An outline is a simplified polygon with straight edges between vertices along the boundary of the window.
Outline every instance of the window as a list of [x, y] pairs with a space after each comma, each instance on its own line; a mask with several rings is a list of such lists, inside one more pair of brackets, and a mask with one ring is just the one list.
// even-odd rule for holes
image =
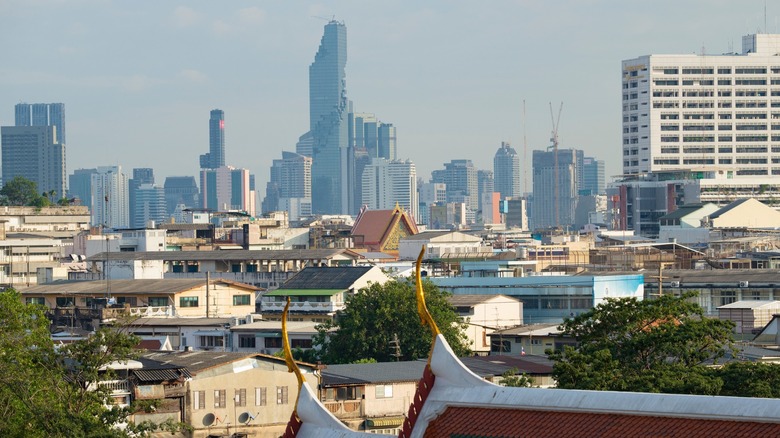
[[197, 296], [193, 297], [191, 296], [189, 297], [180, 297], [180, 307], [184, 308], [191, 307], [198, 307], [198, 298]]
[[355, 400], [360, 398], [360, 392], [357, 387], [351, 386], [340, 387], [336, 388], [336, 400]]
[[233, 305], [235, 306], [246, 305], [250, 305], [251, 297], [251, 295], [247, 294], [245, 295], [234, 295], [233, 298]]
[[73, 297], [57, 297], [56, 299], [56, 303], [57, 307], [71, 307], [75, 305], [75, 302]]
[[536, 338], [538, 339], [530, 339], [530, 344], [533, 345], [541, 345], [542, 343], [541, 339], [540, 339]]
[[256, 387], [255, 390], [255, 406], [266, 406], [267, 402], [266, 395], [267, 397], [267, 388], [263, 387]]
[[265, 340], [265, 348], [282, 348], [282, 341], [281, 337], [266, 337]]
[[45, 305], [45, 299], [42, 297], [27, 297], [26, 299], [26, 303], [28, 304]]
[[239, 348], [256, 348], [256, 339], [254, 335], [242, 334], [241, 333], [238, 337], [239, 344]]
[[122, 305], [127, 304], [132, 307], [136, 307], [137, 305], [137, 298], [135, 297], [117, 297], [117, 304], [121, 304]]
[[391, 383], [387, 385], [375, 385], [375, 395], [376, 399], [393, 398], [393, 387]]
[[292, 339], [290, 340], [291, 344], [291, 348], [295, 348], [308, 349], [312, 348], [312, 340], [310, 339]]
[[236, 389], [235, 392], [235, 406], [239, 407], [243, 407], [246, 406], [246, 391], [245, 387], [240, 389]]
[[215, 390], [214, 393], [214, 407], [217, 408], [225, 408], [226, 406], [226, 390], [222, 389], [224, 390]]
[[288, 404], [288, 387], [286, 386], [277, 386], [277, 404]]
[[200, 346], [205, 348], [212, 347], [220, 347], [224, 346], [224, 340], [223, 336], [200, 336]]
[[193, 408], [194, 410], [205, 409], [205, 391], [193, 391]]
[[491, 338], [491, 352], [502, 353], [507, 353], [511, 352], [511, 344], [509, 340], [503, 340]]
[[169, 302], [167, 297], [149, 297], [148, 300], [148, 305], [152, 307], [163, 307], [168, 306], [168, 302]]

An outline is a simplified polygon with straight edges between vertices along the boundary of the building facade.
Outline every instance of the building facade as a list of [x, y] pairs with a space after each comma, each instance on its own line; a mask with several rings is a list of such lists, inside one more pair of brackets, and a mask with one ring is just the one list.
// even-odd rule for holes
[[66, 157], [65, 144], [58, 141], [56, 127], [49, 125], [41, 126], [5, 126], [0, 129], [0, 133], [2, 148], [2, 176], [6, 183], [18, 175], [36, 183], [38, 192], [55, 192], [56, 196], [63, 196], [66, 192]]
[[311, 215], [311, 176], [312, 158], [296, 153], [284, 151], [280, 160], [274, 160], [271, 169], [271, 174], [262, 208], [263, 213], [269, 213], [273, 211], [283, 210], [288, 212], [290, 220], [295, 221], [302, 217]]
[[416, 166], [409, 160], [389, 160], [382, 158], [376, 158], [363, 170], [362, 181], [362, 203], [370, 209], [375, 210], [392, 210], [396, 205], [401, 207], [416, 221], [418, 217], [417, 213], [419, 208], [417, 184]]
[[224, 111], [219, 109], [215, 109], [210, 111], [209, 128], [209, 152], [200, 156], [200, 165], [201, 169], [215, 169], [225, 165], [225, 128]]
[[581, 150], [571, 149], [557, 149], [557, 159], [554, 151], [533, 150], [533, 193], [532, 228], [538, 228], [560, 227], [571, 226], [575, 221], [574, 216], [581, 175], [583, 154]]
[[501, 146], [494, 156], [493, 165], [494, 163], [494, 183], [495, 191], [500, 193], [501, 198], [514, 197], [522, 196], [520, 185], [520, 160], [516, 151], [506, 142], [502, 142]]
[[243, 211], [250, 215], [255, 215], [254, 193], [250, 188], [250, 177], [248, 169], [238, 169], [231, 166], [223, 166], [216, 169], [201, 169], [201, 196], [202, 208], [218, 211]]
[[780, 109], [780, 60], [777, 55], [780, 44], [780, 35], [753, 34], [742, 37], [742, 52], [719, 55], [678, 54], [644, 56], [622, 61], [623, 135], [623, 174], [638, 174], [651, 172], [707, 169], [738, 177], [780, 175]]
[[53, 103], [47, 104], [43, 103], [35, 104], [20, 103], [15, 106], [15, 126], [55, 126], [57, 138], [60, 143], [66, 144], [65, 117], [65, 109], [63, 103]]
[[320, 45], [314, 61], [309, 68], [310, 132], [312, 144], [312, 209], [315, 214], [339, 213], [348, 214], [351, 209], [350, 198], [350, 189], [347, 183], [347, 172], [349, 164], [348, 143], [348, 103], [346, 93], [347, 32], [344, 23], [333, 20], [326, 25]]
[[477, 170], [474, 166], [471, 160], [459, 159], [444, 164], [444, 169], [432, 172], [432, 182], [446, 184], [447, 198], [447, 203], [461, 203], [465, 204], [467, 219], [469, 221], [473, 221], [476, 212], [479, 208], [479, 192]]
[[91, 175], [91, 217], [92, 225], [116, 229], [130, 227], [129, 202], [129, 183], [127, 175], [122, 172], [121, 166], [102, 166], [96, 168], [96, 173]]

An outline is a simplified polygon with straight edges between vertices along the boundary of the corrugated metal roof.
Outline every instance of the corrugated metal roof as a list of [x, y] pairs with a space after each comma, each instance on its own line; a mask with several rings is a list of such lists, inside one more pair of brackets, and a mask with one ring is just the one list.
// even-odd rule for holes
[[345, 289], [289, 289], [285, 288], [283, 289], [278, 289], [265, 294], [264, 296], [331, 296], [341, 292], [345, 292]]
[[171, 368], [167, 369], [145, 369], [133, 370], [132, 374], [136, 376], [140, 382], [152, 382], [176, 380], [180, 378], [191, 378], [192, 376], [186, 368]]
[[426, 361], [405, 361], [401, 362], [388, 362], [364, 364], [347, 364], [329, 365], [322, 372], [323, 385], [330, 386], [363, 384], [372, 383], [413, 382], [419, 380], [423, 374], [423, 371], [426, 365]]
[[[754, 286], [758, 284], [769, 284], [780, 285], [780, 270], [756, 269], [722, 269], [700, 270], [676, 270], [668, 269], [663, 271], [664, 281], [679, 281], [682, 288], [683, 287], [695, 285], [710, 284], [721, 286], [728, 286], [737, 287], [740, 281], [748, 281], [750, 286]], [[648, 275], [645, 279], [645, 283], [657, 283], [657, 279], [651, 278]]]
[[770, 308], [780, 308], [780, 301], [770, 300], [745, 300], [739, 301], [717, 307], [717, 309], [747, 309]]
[[321, 289], [344, 290], [348, 289], [364, 275], [374, 267], [370, 266], [350, 266], [348, 267], [307, 267], [302, 270], [283, 284], [279, 289]]
[[347, 249], [308, 249], [304, 250], [239, 250], [221, 251], [217, 250], [205, 251], [168, 251], [146, 252], [103, 252], [88, 258], [87, 261], [121, 260], [152, 260], [175, 261], [199, 261], [203, 260], [216, 261], [249, 260], [315, 260], [330, 259], [342, 255], [357, 259], [361, 257], [358, 253]]
[[[133, 279], [111, 280], [61, 280], [31, 287], [23, 290], [22, 294], [104, 294], [107, 290], [116, 295], [141, 294], [174, 294], [201, 287], [206, 284], [206, 278], [199, 279]], [[212, 279], [210, 284], [229, 284], [236, 287], [255, 291], [263, 289], [251, 285], [223, 279]]]

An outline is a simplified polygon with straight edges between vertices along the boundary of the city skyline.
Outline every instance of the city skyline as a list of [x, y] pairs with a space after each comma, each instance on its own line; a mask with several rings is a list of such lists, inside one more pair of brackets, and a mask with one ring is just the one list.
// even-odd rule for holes
[[[640, 54], [697, 52], [720, 53], [738, 49], [740, 37], [762, 27], [776, 32], [777, 20], [770, 8], [765, 27], [763, 2], [692, 2], [680, 5], [669, 2], [615, 7], [616, 2], [570, 3], [500, 2], [490, 9], [440, 2], [418, 5], [407, 2], [383, 6], [383, 14], [375, 14], [376, 4], [355, 2], [295, 6], [264, 3], [160, 5], [152, 2], [137, 2], [130, 6], [85, 0], [76, 3], [7, 1], [0, 4], [0, 34], [10, 41], [23, 33], [28, 38], [9, 48], [8, 62], [0, 71], [6, 85], [0, 110], [0, 125], [13, 125], [13, 105], [20, 102], [62, 102], [68, 105], [68, 172], [115, 163], [127, 168], [154, 166], [159, 177], [198, 174], [197, 154], [209, 148], [205, 112], [218, 106], [228, 112], [227, 162], [238, 162], [258, 176], [258, 187], [264, 187], [273, 158], [292, 148], [307, 125], [307, 67], [324, 25], [316, 16], [344, 21], [350, 29], [348, 95], [356, 104], [355, 112], [370, 110], [392, 121], [399, 130], [398, 159], [412, 159], [423, 179], [450, 159], [471, 159], [478, 169], [490, 169], [492, 156], [478, 152], [508, 140], [519, 153], [525, 171], [530, 175], [531, 151], [549, 146], [550, 128], [548, 102], [565, 102], [560, 130], [561, 147], [583, 149], [587, 155], [605, 159], [607, 176], [619, 174], [621, 164], [612, 158], [620, 148], [620, 93], [614, 86], [620, 79], [620, 61]], [[27, 31], [34, 23], [69, 23], [65, 28], [38, 26], [35, 33]], [[526, 104], [527, 147], [523, 146], [523, 100]], [[202, 59], [205, 50], [215, 58]], [[691, 23], [692, 14], [702, 19]], [[676, 14], [664, 12], [674, 6]]]

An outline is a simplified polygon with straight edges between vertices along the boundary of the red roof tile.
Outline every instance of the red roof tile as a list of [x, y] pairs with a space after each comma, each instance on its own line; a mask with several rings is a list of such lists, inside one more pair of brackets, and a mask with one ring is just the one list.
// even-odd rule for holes
[[467, 407], [448, 407], [444, 412], [429, 424], [425, 432], [425, 437], [447, 437], [458, 436], [488, 438], [535, 437], [533, 438], [560, 437], [683, 437], [687, 438], [780, 436], [780, 423], [772, 423], [724, 420], [715, 420], [634, 415], [581, 413], [553, 411], [473, 408]]
[[415, 222], [409, 218], [408, 214], [398, 207], [392, 210], [365, 210], [361, 212], [356, 221], [351, 232], [352, 236], [360, 236], [363, 240], [355, 239], [355, 246], [359, 248], [367, 248], [378, 251], [385, 238], [389, 235], [391, 230], [398, 226], [406, 226], [411, 234], [417, 234], [418, 232]]

